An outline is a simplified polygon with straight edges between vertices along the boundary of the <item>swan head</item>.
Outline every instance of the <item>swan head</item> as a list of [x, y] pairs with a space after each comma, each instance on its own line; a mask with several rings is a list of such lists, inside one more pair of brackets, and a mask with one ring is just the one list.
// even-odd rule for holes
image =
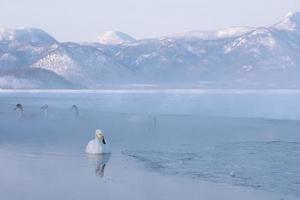
[[17, 104], [14, 109], [15, 110], [23, 110], [23, 108], [22, 104]]
[[48, 109], [48, 105], [46, 104], [42, 106], [41, 109], [44, 110]]
[[104, 144], [106, 144], [104, 137], [104, 136], [103, 132], [99, 129], [97, 129], [95, 133], [95, 135], [96, 139], [97, 139]]

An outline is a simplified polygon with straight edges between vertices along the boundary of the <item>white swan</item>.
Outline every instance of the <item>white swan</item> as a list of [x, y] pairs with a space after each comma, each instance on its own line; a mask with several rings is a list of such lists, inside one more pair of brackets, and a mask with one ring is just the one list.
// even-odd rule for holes
[[95, 133], [95, 139], [91, 140], [86, 147], [86, 153], [91, 154], [104, 154], [111, 153], [108, 145], [105, 140], [103, 132], [101, 130], [97, 129]]
[[22, 118], [23, 116], [23, 108], [22, 104], [17, 104], [14, 109], [18, 114], [18, 118]]
[[47, 104], [46, 104], [41, 107], [41, 111], [42, 111], [45, 118], [47, 118], [48, 114], [48, 108], [49, 108]]
[[80, 116], [79, 115], [79, 110], [77, 106], [76, 105], [72, 105], [71, 110], [74, 110], [75, 116], [76, 117]]

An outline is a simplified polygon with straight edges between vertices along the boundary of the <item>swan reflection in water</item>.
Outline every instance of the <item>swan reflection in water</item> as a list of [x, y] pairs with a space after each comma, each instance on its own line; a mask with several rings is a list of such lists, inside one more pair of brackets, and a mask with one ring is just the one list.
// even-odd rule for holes
[[87, 154], [87, 157], [91, 164], [92, 163], [95, 167], [96, 165], [95, 172], [96, 176], [100, 177], [101, 179], [104, 175], [104, 173], [106, 165], [109, 161], [111, 154], [109, 153], [105, 154]]

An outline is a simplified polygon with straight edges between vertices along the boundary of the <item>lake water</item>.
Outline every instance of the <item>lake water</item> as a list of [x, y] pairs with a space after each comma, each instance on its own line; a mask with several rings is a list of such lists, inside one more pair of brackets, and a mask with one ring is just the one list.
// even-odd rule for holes
[[[104, 91], [0, 91], [0, 199], [10, 200], [61, 199], [172, 199], [276, 199], [280, 200], [300, 199], [300, 90], [263, 90], [257, 91], [239, 90], [106, 90]], [[94, 136], [94, 131], [98, 128], [103, 130], [112, 149], [112, 154], [104, 156], [90, 156], [85, 154], [85, 146]], [[18, 102], [24, 105], [24, 115], [21, 119], [13, 109]], [[47, 116], [39, 108], [48, 103], [49, 109]], [[78, 118], [71, 108], [74, 103], [80, 109]]]

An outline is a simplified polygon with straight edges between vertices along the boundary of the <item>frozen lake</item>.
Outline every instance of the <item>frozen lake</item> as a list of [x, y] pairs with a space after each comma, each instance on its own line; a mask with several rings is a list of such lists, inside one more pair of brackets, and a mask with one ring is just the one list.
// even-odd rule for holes
[[[300, 199], [300, 90], [262, 90], [258, 91], [244, 90], [139, 90], [71, 91], [35, 91], [0, 91], [0, 199], [14, 200], [57, 199], [132, 199], [142, 200], [159, 199], [238, 199], [289, 200]], [[94, 131], [100, 127], [105, 133], [113, 151], [110, 156], [88, 156], [84, 152], [87, 142], [94, 137]], [[13, 109], [18, 102], [24, 105], [24, 116], [20, 119]], [[75, 116], [70, 107], [74, 104], [79, 107], [79, 117]], [[40, 108], [45, 104], [49, 105], [48, 115], [44, 116]]]

